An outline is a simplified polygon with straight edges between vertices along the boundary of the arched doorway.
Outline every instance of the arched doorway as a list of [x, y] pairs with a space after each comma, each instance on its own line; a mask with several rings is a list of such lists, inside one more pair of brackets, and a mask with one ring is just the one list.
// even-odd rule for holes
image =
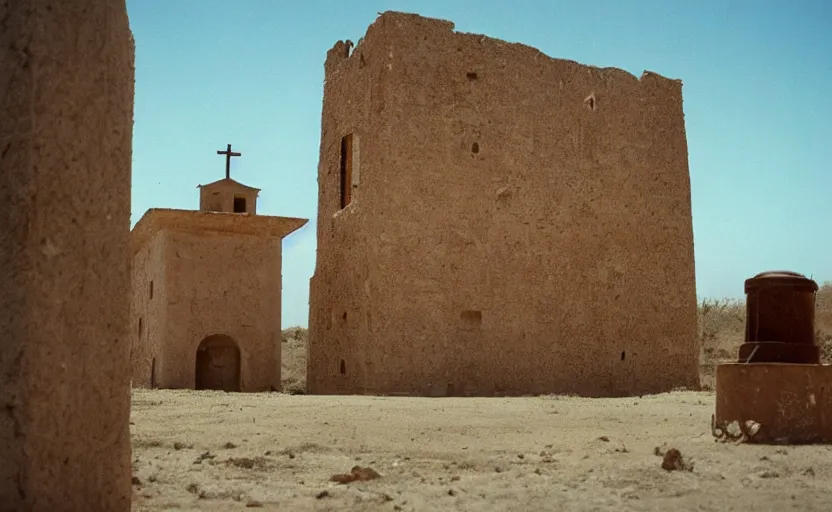
[[206, 337], [200, 344], [197, 350], [195, 372], [195, 389], [200, 390], [207, 389], [229, 391], [240, 391], [240, 364], [241, 360], [239, 347], [231, 337], [219, 334]]

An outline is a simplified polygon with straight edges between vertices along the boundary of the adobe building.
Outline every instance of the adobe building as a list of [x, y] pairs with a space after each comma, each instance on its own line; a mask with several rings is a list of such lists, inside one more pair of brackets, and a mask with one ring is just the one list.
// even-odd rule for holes
[[587, 396], [617, 396], [667, 391], [678, 386], [698, 388], [698, 355], [691, 200], [681, 81], [646, 72], [639, 78], [619, 69], [592, 67], [548, 57], [532, 47], [454, 31], [452, 22], [387, 11], [372, 24], [359, 44], [340, 41], [327, 53], [322, 117], [316, 269], [311, 281], [308, 392], [320, 394], [495, 395], [570, 393]]
[[128, 315], [129, 311], [129, 251], [134, 73], [134, 46], [124, 0], [31, 0], [23, 2], [0, 1], [0, 196], [4, 197], [0, 213], [0, 414], [0, 511], [129, 511], [131, 507], [131, 470]]
[[230, 158], [241, 154], [232, 152], [229, 144], [226, 154], [226, 178], [206, 185], [200, 185], [200, 210], [149, 209], [132, 230], [131, 248], [133, 260], [131, 316], [132, 350], [132, 386], [137, 387], [207, 389], [256, 392], [280, 389], [281, 339], [282, 239], [307, 223], [306, 219], [257, 215], [258, 190], [230, 179]]

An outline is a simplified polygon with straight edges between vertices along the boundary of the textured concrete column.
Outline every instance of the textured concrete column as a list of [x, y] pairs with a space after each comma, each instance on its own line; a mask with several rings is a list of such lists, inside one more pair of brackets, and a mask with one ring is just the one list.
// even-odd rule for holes
[[134, 68], [134, 48], [124, 0], [0, 0], [0, 510], [24, 511], [127, 511], [131, 501], [129, 419], [128, 321], [130, 284], [128, 248], [130, 201]]

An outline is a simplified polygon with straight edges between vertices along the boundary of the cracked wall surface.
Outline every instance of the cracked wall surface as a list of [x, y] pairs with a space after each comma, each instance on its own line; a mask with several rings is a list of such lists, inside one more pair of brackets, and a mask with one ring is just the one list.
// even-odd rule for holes
[[131, 488], [129, 417], [130, 412], [128, 319], [130, 198], [134, 73], [134, 47], [124, 0], [0, 0], [0, 249], [0, 331], [0, 510], [130, 510]]
[[[317, 264], [310, 286], [309, 393], [373, 393], [441, 396], [546, 393], [612, 396], [666, 391], [678, 386], [698, 387], [694, 261], [688, 162], [681, 82], [646, 71], [640, 79], [620, 69], [592, 67], [549, 57], [534, 48], [477, 35], [453, 32], [453, 23], [388, 11], [379, 17], [356, 46], [341, 40], [327, 53], [320, 145]], [[344, 207], [343, 185], [349, 186], [349, 203]]]

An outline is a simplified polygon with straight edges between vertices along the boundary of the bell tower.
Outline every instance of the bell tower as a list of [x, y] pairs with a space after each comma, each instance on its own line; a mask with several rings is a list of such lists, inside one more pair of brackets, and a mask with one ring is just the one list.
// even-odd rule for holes
[[243, 156], [240, 152], [233, 152], [230, 143], [225, 151], [217, 151], [217, 154], [226, 156], [226, 173], [225, 178], [205, 185], [199, 185], [200, 193], [200, 205], [199, 210], [203, 212], [217, 212], [256, 215], [256, 202], [260, 189], [247, 186], [230, 178], [230, 168], [231, 158]]
[[226, 175], [220, 180], [200, 187], [200, 210], [152, 208], [140, 219], [131, 232], [132, 271], [131, 324], [131, 361], [133, 386], [179, 389], [208, 389], [249, 392], [279, 390], [281, 386], [281, 343], [282, 239], [306, 225], [307, 219], [256, 214], [258, 190], [230, 179], [230, 159], [242, 155], [232, 151], [229, 144], [227, 150], [216, 152], [226, 156]]

